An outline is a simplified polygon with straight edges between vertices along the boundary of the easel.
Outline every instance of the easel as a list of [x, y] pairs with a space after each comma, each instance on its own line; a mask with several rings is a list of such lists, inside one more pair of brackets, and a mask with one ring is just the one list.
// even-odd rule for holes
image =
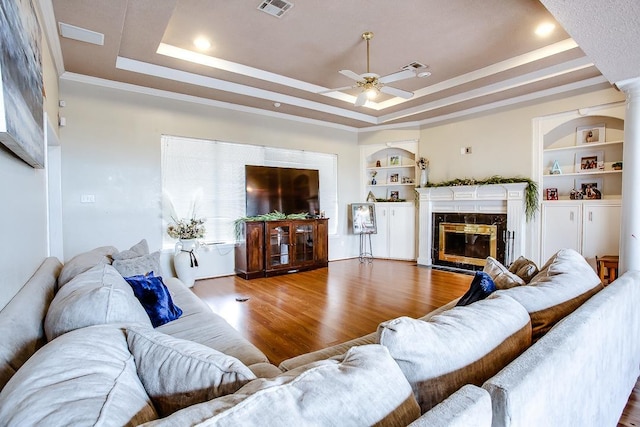
[[[371, 237], [371, 233], [360, 233], [360, 248], [359, 259], [358, 257], [360, 263], [372, 263], [373, 259], [372, 250]], [[367, 243], [368, 245], [368, 252], [367, 249]]]

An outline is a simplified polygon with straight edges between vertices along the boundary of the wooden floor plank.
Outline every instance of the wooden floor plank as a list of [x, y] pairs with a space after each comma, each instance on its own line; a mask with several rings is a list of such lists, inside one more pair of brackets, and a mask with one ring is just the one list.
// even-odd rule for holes
[[[400, 316], [419, 317], [464, 294], [469, 286], [473, 276], [418, 267], [416, 263], [375, 259], [372, 264], [361, 264], [356, 260], [334, 261], [327, 268], [277, 277], [246, 280], [233, 276], [196, 281], [193, 291], [217, 313], [221, 315], [250, 341], [264, 352], [272, 363], [278, 365], [282, 360], [344, 342], [375, 331], [379, 323]], [[640, 427], [640, 380], [635, 387], [618, 425], [625, 427]], [[236, 301], [238, 297], [250, 298], [244, 302]]]

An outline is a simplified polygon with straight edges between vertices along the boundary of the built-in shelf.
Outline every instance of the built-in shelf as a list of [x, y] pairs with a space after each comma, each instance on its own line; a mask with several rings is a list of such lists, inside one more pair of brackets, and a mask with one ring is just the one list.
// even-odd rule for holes
[[598, 175], [615, 174], [619, 174], [623, 172], [622, 170], [603, 170], [605, 171], [599, 170], [601, 171], [587, 172], [576, 172], [572, 173], [552, 174], [545, 174], [543, 175], [545, 179], [550, 178], [558, 178], [570, 176], [587, 176]]
[[623, 144], [623, 141], [612, 141], [600, 143], [594, 143], [578, 145], [574, 145], [562, 147], [544, 149], [543, 151], [546, 153], [555, 152], [570, 151], [583, 150], [581, 149], [587, 150], [591, 150], [594, 148], [600, 148], [617, 144]]

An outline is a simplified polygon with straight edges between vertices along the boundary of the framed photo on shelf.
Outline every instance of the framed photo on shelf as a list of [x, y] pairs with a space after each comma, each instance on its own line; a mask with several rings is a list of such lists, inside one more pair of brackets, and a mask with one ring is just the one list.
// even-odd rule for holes
[[595, 172], [604, 170], [604, 151], [590, 151], [588, 152], [577, 152], [575, 155], [575, 171], [580, 173], [584, 173]]
[[375, 218], [375, 203], [353, 203], [351, 206], [351, 221], [352, 229], [354, 234], [376, 234], [377, 230]]
[[582, 126], [577, 128], [576, 137], [576, 144], [578, 145], [594, 143], [601, 143], [605, 142], [605, 124], [595, 124], [597, 125], [586, 126]]
[[389, 190], [388, 200], [393, 201], [399, 201], [399, 191], [395, 190]]
[[398, 173], [394, 173], [389, 175], [389, 183], [398, 183], [399, 181], [399, 175]]
[[389, 154], [387, 166], [400, 166], [401, 164], [401, 159], [400, 155], [390, 155]]
[[548, 188], [544, 191], [546, 191], [546, 200], [558, 200], [558, 189], [556, 188]]
[[580, 192], [582, 196], [582, 199], [601, 199], [603, 192], [603, 178], [577, 178], [575, 181], [575, 187], [576, 191]]

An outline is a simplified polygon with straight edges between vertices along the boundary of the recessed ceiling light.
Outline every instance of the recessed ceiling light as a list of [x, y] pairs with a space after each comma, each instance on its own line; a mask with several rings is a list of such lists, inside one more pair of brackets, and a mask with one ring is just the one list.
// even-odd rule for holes
[[211, 46], [211, 44], [209, 40], [203, 37], [199, 37], [194, 40], [194, 46], [198, 49], [203, 51], [208, 50]]
[[548, 22], [546, 22], [539, 25], [538, 26], [535, 30], [535, 34], [541, 37], [543, 37], [547, 36], [551, 34], [555, 28], [555, 24]]

